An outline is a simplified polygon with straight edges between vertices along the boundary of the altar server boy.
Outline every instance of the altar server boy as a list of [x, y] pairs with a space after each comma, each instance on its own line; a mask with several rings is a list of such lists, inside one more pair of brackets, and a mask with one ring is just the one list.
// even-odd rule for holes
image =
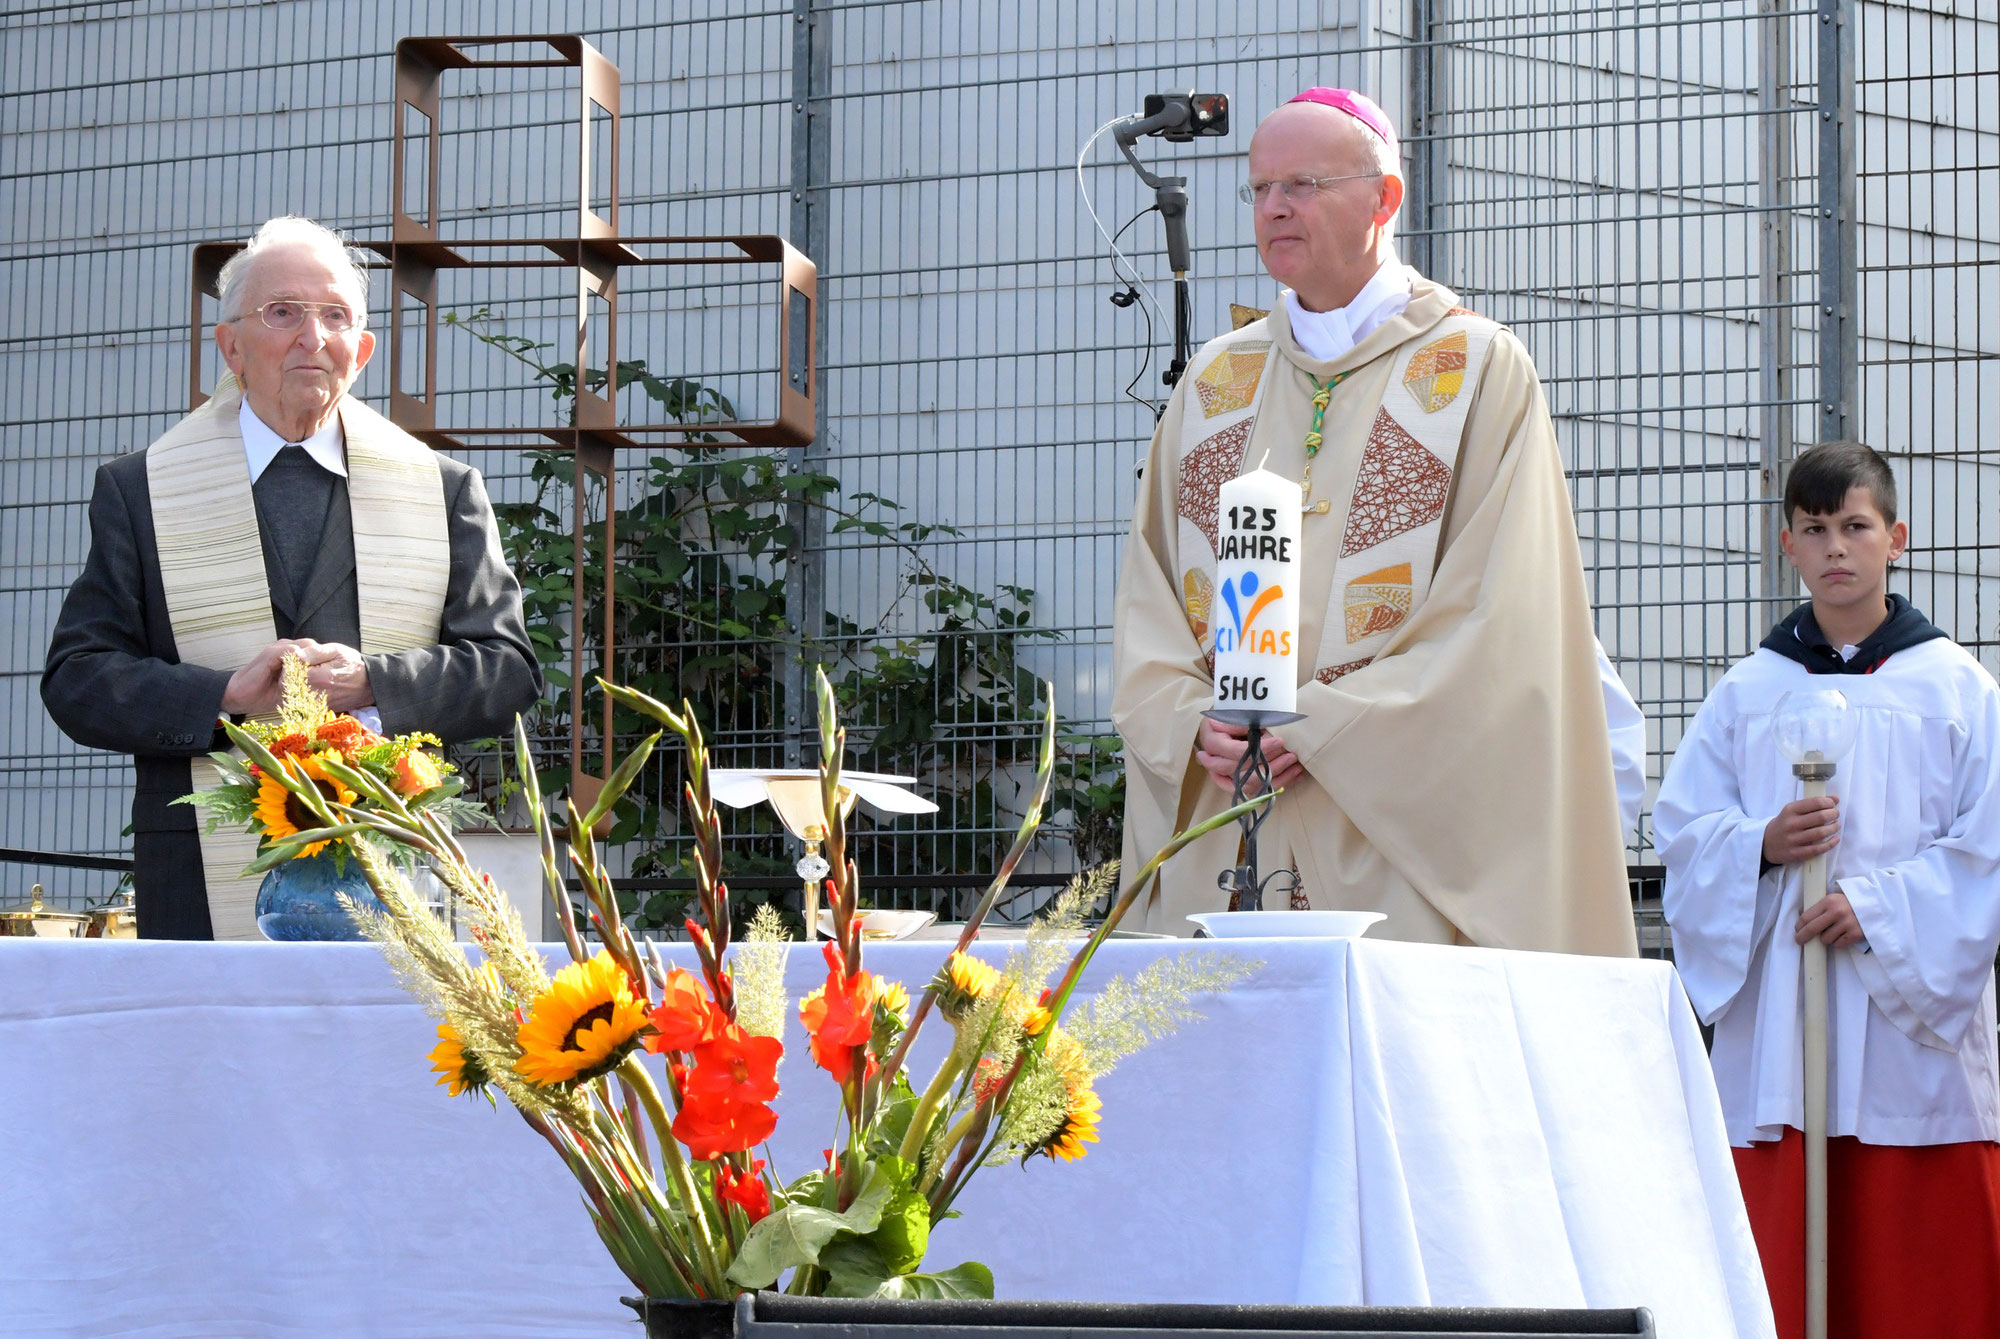
[[[1654, 807], [1654, 838], [1668, 871], [1664, 898], [1678, 968], [1698, 1015], [1715, 1028], [1711, 1062], [1782, 1337], [1804, 1333], [1802, 943], [1816, 935], [1829, 946], [1830, 1330], [1835, 1337], [2000, 1336], [2000, 1054], [1996, 1045], [1995, 956], [2000, 937], [2000, 690], [1979, 663], [1885, 584], [1888, 567], [1908, 542], [1885, 461], [1860, 442], [1818, 445], [1799, 456], [1786, 488], [1783, 547], [1812, 596], [1716, 685], [1680, 745]], [[1772, 733], [1773, 710], [1786, 691], [1838, 688], [1858, 715], [1858, 740], [1821, 799], [1804, 799]], [[1802, 916], [1802, 863], [1828, 852], [1828, 895]]]

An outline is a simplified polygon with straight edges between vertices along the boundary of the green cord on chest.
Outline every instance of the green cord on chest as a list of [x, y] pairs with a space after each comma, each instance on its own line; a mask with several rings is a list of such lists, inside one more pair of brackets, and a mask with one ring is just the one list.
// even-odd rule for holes
[[1344, 371], [1333, 374], [1323, 382], [1312, 379], [1315, 390], [1313, 397], [1314, 412], [1310, 429], [1304, 439], [1308, 460], [1317, 455], [1323, 440], [1322, 426], [1325, 412], [1330, 402], [1332, 390], [1346, 378], [1348, 372]]

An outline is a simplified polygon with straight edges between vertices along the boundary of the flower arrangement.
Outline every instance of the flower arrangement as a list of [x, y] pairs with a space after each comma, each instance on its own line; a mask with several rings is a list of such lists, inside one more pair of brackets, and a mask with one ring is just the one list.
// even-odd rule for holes
[[[371, 770], [327, 756], [325, 772], [367, 803], [340, 802], [299, 769], [280, 772], [284, 785], [320, 821], [291, 842], [345, 831], [385, 911], [362, 916], [409, 989], [440, 1019], [430, 1064], [449, 1093], [503, 1094], [579, 1180], [598, 1234], [623, 1272], [651, 1299], [720, 1299], [776, 1285], [801, 1296], [991, 1297], [992, 1274], [975, 1261], [926, 1272], [930, 1235], [980, 1168], [1040, 1156], [1072, 1162], [1099, 1138], [1100, 1082], [1120, 1059], [1195, 1017], [1194, 998], [1238, 982], [1259, 964], [1201, 951], [1164, 958], [1130, 980], [1107, 981], [1088, 1005], [1071, 1006], [1083, 970], [1165, 860], [1191, 840], [1268, 800], [1259, 797], [1173, 839], [1119, 897], [1109, 867], [1072, 882], [1018, 949], [997, 967], [967, 949], [1033, 839], [1054, 768], [1055, 717], [1047, 708], [1033, 799], [1011, 849], [954, 946], [919, 995], [865, 967], [858, 884], [837, 802], [845, 741], [824, 674], [818, 676], [828, 894], [835, 934], [823, 947], [825, 981], [795, 1006], [813, 1064], [839, 1096], [838, 1134], [822, 1165], [783, 1179], [770, 1152], [786, 1015], [784, 930], [765, 907], [737, 940], [720, 866], [721, 838], [701, 729], [692, 715], [615, 684], [605, 691], [664, 725], [625, 758], [587, 813], [567, 804], [568, 833], [592, 833], [669, 730], [687, 748], [686, 812], [695, 843], [696, 914], [686, 922], [697, 970], [665, 965], [655, 945], [637, 943], [619, 917], [613, 888], [593, 842], [570, 847], [598, 947], [588, 953], [558, 878], [555, 840], [519, 723], [515, 739], [524, 799], [541, 835], [542, 864], [572, 961], [550, 976], [507, 899], [467, 862], [446, 824]], [[450, 890], [478, 951], [453, 941], [379, 850], [378, 833], [422, 851]], [[931, 1018], [951, 1029], [949, 1052], [919, 1089], [909, 1068], [912, 1044]], [[231, 730], [253, 762], [269, 770], [277, 761], [255, 733]], [[1109, 896], [1105, 919], [1086, 935], [1085, 917]]]
[[244, 827], [260, 836], [258, 859], [245, 873], [255, 873], [294, 858], [312, 858], [326, 851], [343, 868], [353, 834], [370, 830], [398, 862], [409, 867], [418, 852], [384, 825], [350, 822], [322, 823], [329, 810], [304, 801], [300, 785], [309, 785], [327, 806], [355, 815], [380, 812], [380, 802], [354, 784], [347, 774], [359, 771], [396, 796], [407, 809], [428, 813], [455, 828], [486, 820], [488, 814], [478, 803], [462, 797], [463, 783], [450, 764], [425, 750], [442, 746], [438, 737], [422, 732], [383, 737], [353, 716], [331, 712], [326, 697], [311, 687], [302, 658], [288, 654], [283, 661], [279, 711], [273, 720], [228, 727], [241, 746], [247, 739], [258, 745], [247, 761], [227, 752], [210, 753], [223, 784], [176, 799], [206, 810], [208, 832], [226, 824]]

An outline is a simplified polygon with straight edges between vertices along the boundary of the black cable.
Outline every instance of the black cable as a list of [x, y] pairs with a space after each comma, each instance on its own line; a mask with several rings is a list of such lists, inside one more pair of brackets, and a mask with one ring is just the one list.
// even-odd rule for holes
[[[1134, 389], [1149, 371], [1154, 350], [1154, 335], [1150, 309], [1138, 292], [1135, 282], [1127, 282], [1124, 293], [1113, 295], [1114, 304], [1122, 306], [1137, 306], [1146, 322], [1145, 355], [1140, 368], [1124, 389], [1125, 396], [1153, 411], [1156, 422], [1163, 416], [1166, 405], [1164, 401], [1136, 395]], [[1137, 212], [1113, 234], [1110, 245], [1115, 248], [1119, 238], [1139, 220], [1148, 214], [1159, 212], [1155, 203]], [[1116, 258], [1113, 254], [1114, 276], [1123, 278], [1117, 275]], [[1117, 297], [1127, 297], [1127, 302], [1117, 303]]]

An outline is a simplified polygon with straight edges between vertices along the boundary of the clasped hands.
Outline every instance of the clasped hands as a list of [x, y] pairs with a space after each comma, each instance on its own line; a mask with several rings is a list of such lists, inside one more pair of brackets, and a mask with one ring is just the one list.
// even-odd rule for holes
[[[1840, 823], [1837, 796], [1803, 798], [1786, 805], [1767, 825], [1762, 842], [1764, 859], [1776, 864], [1796, 864], [1830, 852], [1838, 843]], [[1818, 903], [1803, 912], [1795, 932], [1795, 941], [1802, 944], [1816, 937], [1830, 947], [1842, 947], [1860, 942], [1866, 937], [1845, 894], [1830, 890]]]
[[307, 666], [309, 685], [326, 696], [329, 708], [337, 712], [348, 712], [375, 704], [367, 669], [360, 652], [349, 646], [306, 639], [282, 639], [261, 650], [249, 663], [232, 675], [225, 689], [220, 710], [233, 715], [257, 715], [275, 710], [281, 697], [283, 658], [288, 654], [298, 655]]
[[[1205, 716], [1200, 719], [1197, 729], [1195, 759], [1219, 788], [1233, 794], [1235, 770], [1247, 751], [1247, 728], [1222, 724]], [[1270, 766], [1273, 788], [1280, 789], [1290, 786], [1306, 774], [1303, 765], [1277, 735], [1265, 730], [1260, 741], [1262, 754]], [[1257, 794], [1256, 781], [1252, 778], [1246, 787], [1246, 796]]]

